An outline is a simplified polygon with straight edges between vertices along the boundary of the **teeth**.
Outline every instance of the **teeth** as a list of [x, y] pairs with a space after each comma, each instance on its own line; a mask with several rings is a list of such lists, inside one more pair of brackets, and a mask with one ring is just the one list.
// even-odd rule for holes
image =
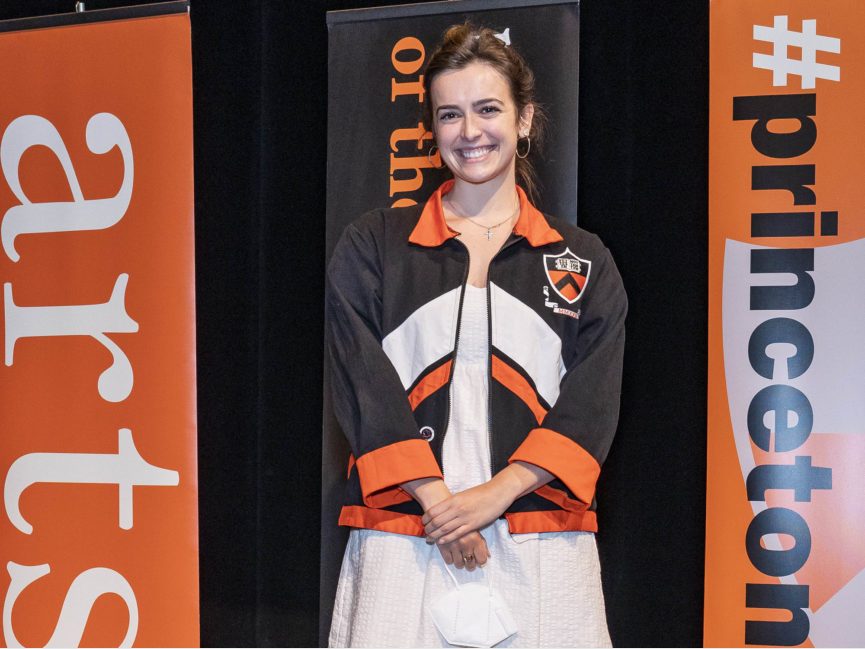
[[494, 148], [491, 146], [487, 146], [485, 147], [481, 147], [470, 149], [463, 149], [461, 153], [463, 157], [468, 159], [479, 158], [491, 151]]

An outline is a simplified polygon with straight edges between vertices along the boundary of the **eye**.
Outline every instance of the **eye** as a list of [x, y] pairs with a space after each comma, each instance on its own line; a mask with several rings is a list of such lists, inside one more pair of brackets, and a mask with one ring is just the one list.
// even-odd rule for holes
[[438, 117], [440, 121], [444, 122], [453, 120], [457, 118], [459, 114], [454, 111], [447, 111], [439, 113]]
[[481, 107], [480, 112], [487, 115], [495, 114], [501, 112], [501, 111], [497, 106], [490, 104]]

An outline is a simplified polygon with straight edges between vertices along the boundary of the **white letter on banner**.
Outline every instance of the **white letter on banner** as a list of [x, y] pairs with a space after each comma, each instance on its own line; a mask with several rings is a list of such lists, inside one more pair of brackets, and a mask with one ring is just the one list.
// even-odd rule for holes
[[[113, 198], [85, 200], [66, 147], [59, 133], [51, 122], [41, 116], [27, 115], [16, 118], [7, 128], [0, 143], [0, 164], [9, 187], [21, 204], [8, 209], [3, 218], [0, 234], [4, 251], [13, 262], [17, 262], [20, 257], [14, 246], [15, 237], [22, 234], [105, 229], [114, 225], [125, 215], [132, 194], [134, 170], [131, 144], [125, 127], [117, 117], [109, 113], [98, 113], [89, 119], [86, 129], [86, 142], [90, 151], [97, 154], [105, 154], [117, 146], [121, 152], [124, 164], [124, 173], [120, 189]], [[37, 145], [47, 146], [59, 160], [67, 177], [73, 200], [68, 202], [31, 203], [23, 191], [18, 173], [20, 160], [26, 150]]]
[[119, 527], [127, 530], [133, 527], [133, 486], [177, 486], [179, 482], [179, 472], [154, 466], [144, 460], [135, 447], [130, 429], [123, 428], [118, 430], [118, 454], [50, 453], [30, 453], [17, 458], [9, 468], [4, 485], [4, 503], [8, 518], [17, 529], [26, 534], [32, 534], [33, 528], [20, 513], [19, 500], [22, 493], [32, 484], [45, 482], [60, 483], [117, 484], [119, 488]]
[[112, 365], [102, 372], [98, 380], [98, 390], [101, 397], [110, 402], [118, 402], [127, 398], [132, 390], [134, 379], [131, 365], [125, 353], [104, 333], [129, 333], [138, 331], [138, 325], [126, 312], [124, 301], [128, 278], [128, 274], [120, 274], [117, 279], [108, 302], [90, 305], [21, 307], [14, 304], [11, 282], [4, 285], [5, 321], [5, 364], [10, 367], [13, 363], [15, 343], [19, 338], [49, 336], [90, 335], [110, 351], [113, 359]]
[[[45, 647], [78, 647], [82, 637], [93, 604], [101, 595], [112, 593], [121, 597], [127, 606], [129, 618], [126, 634], [119, 647], [131, 647], [137, 634], [139, 616], [136, 597], [128, 581], [116, 571], [106, 568], [99, 567], [86, 570], [75, 578], [67, 591], [55, 629]], [[11, 561], [6, 564], [11, 579], [4, 603], [3, 612], [3, 630], [6, 647], [23, 647], [14, 635], [12, 624], [12, 609], [18, 597], [30, 584], [46, 575], [50, 572], [50, 565], [25, 566]]]

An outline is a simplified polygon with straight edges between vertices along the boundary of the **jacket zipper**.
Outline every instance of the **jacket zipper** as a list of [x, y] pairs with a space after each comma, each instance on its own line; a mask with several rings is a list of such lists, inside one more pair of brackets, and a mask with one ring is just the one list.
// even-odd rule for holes
[[490, 462], [490, 471], [492, 477], [496, 467], [492, 440], [492, 393], [493, 389], [492, 368], [492, 318], [491, 305], [490, 272], [494, 261], [502, 252], [522, 239], [522, 235], [516, 235], [513, 239], [506, 242], [496, 253], [491, 259], [487, 268], [485, 285], [486, 289], [488, 341], [488, 388], [487, 411], [487, 433]]
[[448, 402], [445, 423], [445, 428], [441, 440], [441, 467], [443, 480], [445, 475], [445, 457], [444, 459], [445, 448], [444, 441], [450, 426], [450, 416], [452, 408], [452, 386], [456, 363], [460, 337], [460, 332], [462, 317], [462, 310], [465, 296], [467, 280], [471, 261], [469, 248], [456, 238], [454, 238], [464, 249], [466, 253], [466, 263], [463, 277], [461, 285], [460, 299], [459, 299], [453, 356], [448, 381]]
[[[502, 252], [522, 239], [522, 235], [517, 235], [511, 240], [507, 241], [492, 258], [487, 268], [485, 284], [486, 289], [487, 323], [487, 343], [488, 387], [487, 410], [487, 436], [491, 476], [495, 468], [495, 461], [491, 435], [492, 425], [491, 409], [492, 395], [492, 324], [490, 278], [490, 272], [493, 262]], [[456, 238], [453, 238], [465, 249], [467, 261], [461, 286], [461, 291], [459, 303], [453, 359], [448, 384], [448, 406], [446, 416], [445, 430], [442, 436], [442, 474], [444, 479], [445, 467], [444, 454], [445, 450], [444, 441], [450, 426], [450, 415], [452, 407], [452, 386], [459, 345], [463, 306], [471, 260], [471, 256], [468, 247]]]

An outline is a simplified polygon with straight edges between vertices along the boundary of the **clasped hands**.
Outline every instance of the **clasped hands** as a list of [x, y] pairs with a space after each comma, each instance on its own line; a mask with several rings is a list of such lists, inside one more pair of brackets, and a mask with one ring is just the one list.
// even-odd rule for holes
[[455, 494], [451, 495], [428, 509], [422, 518], [428, 542], [436, 543], [446, 563], [472, 571], [478, 566], [484, 566], [490, 555], [486, 542], [479, 530], [494, 522], [513, 501], [494, 487], [491, 481]]
[[514, 500], [550, 481], [554, 476], [540, 467], [522, 462], [514, 462], [494, 476], [490, 481], [455, 494], [451, 494], [442, 479], [428, 478], [411, 481], [402, 485], [421, 505], [425, 511], [422, 520], [428, 541], [437, 545], [446, 563], [471, 571], [485, 564], [491, 554], [480, 531], [501, 516]]

